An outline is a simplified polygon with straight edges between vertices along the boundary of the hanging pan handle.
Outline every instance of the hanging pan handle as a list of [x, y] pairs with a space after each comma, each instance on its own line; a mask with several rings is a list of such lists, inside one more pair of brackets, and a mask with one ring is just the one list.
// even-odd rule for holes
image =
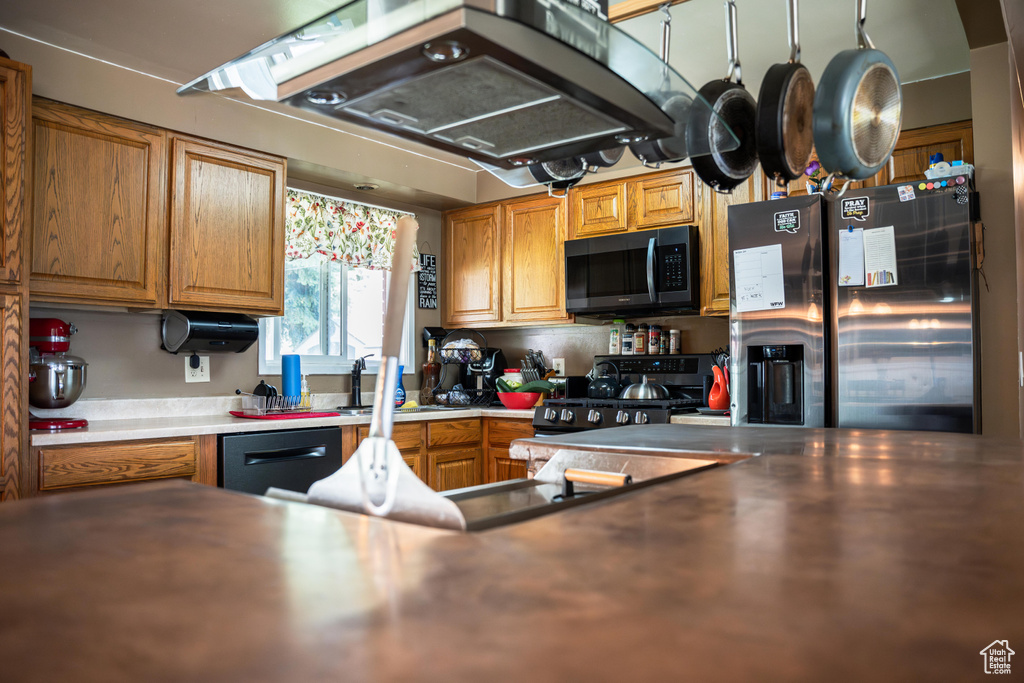
[[867, 4], [867, 0], [857, 0], [857, 21], [856, 28], [858, 47], [861, 49], [875, 49], [873, 44], [866, 32], [864, 25], [866, 21]]
[[730, 82], [735, 74], [735, 82], [742, 86], [741, 66], [738, 54], [737, 10], [734, 0], [726, 0], [725, 4], [726, 18], [727, 48], [727, 53], [729, 64], [729, 70], [725, 79]]
[[787, 14], [788, 22], [788, 33], [790, 48], [790, 53], [789, 64], [800, 63], [801, 52], [799, 38], [798, 0], [788, 0], [788, 10]]

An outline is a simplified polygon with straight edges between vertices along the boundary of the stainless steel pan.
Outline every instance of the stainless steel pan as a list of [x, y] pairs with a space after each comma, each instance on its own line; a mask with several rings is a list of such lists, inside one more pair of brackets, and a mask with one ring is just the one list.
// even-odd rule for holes
[[902, 108], [902, 97], [899, 79], [895, 66], [888, 56], [874, 47], [864, 28], [867, 0], [857, 0], [857, 16], [856, 29], [858, 48], [840, 52], [831, 60], [821, 78], [815, 95], [813, 136], [819, 159], [823, 167], [832, 174], [855, 180], [866, 179], [877, 173], [891, 156], [900, 131]]

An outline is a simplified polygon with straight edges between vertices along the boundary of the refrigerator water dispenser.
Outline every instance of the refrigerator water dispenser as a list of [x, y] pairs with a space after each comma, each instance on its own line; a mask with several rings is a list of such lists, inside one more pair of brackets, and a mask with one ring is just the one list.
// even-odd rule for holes
[[803, 345], [759, 345], [747, 347], [748, 356], [748, 403], [747, 410], [749, 423], [799, 425], [804, 424]]

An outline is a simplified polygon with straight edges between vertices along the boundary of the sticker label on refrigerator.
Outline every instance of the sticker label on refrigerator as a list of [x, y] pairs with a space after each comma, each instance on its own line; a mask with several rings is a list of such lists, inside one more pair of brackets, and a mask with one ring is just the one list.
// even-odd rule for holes
[[865, 282], [865, 271], [863, 229], [850, 227], [839, 231], [839, 252], [838, 283], [839, 286], [863, 286]]
[[916, 197], [913, 185], [906, 185], [898, 187], [899, 201], [904, 202], [914, 200]]
[[845, 198], [841, 200], [841, 218], [844, 220], [852, 220], [864, 221], [870, 214], [869, 201], [869, 197], [854, 197], [850, 198]]
[[785, 309], [785, 301], [782, 250], [781, 243], [762, 247], [734, 250], [733, 259], [736, 293], [736, 311], [740, 313], [753, 311]]
[[863, 230], [864, 266], [866, 273], [866, 286], [869, 288], [898, 285], [894, 225], [879, 228]]
[[796, 234], [800, 227], [800, 215], [799, 211], [794, 210], [777, 212], [774, 215], [775, 232], [787, 232], [791, 234]]

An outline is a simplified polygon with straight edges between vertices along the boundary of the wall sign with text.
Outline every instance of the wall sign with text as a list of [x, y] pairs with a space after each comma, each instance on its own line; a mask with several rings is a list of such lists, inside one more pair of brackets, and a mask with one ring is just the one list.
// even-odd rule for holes
[[418, 309], [437, 309], [437, 274], [436, 255], [422, 253], [419, 255], [420, 269], [418, 273]]

